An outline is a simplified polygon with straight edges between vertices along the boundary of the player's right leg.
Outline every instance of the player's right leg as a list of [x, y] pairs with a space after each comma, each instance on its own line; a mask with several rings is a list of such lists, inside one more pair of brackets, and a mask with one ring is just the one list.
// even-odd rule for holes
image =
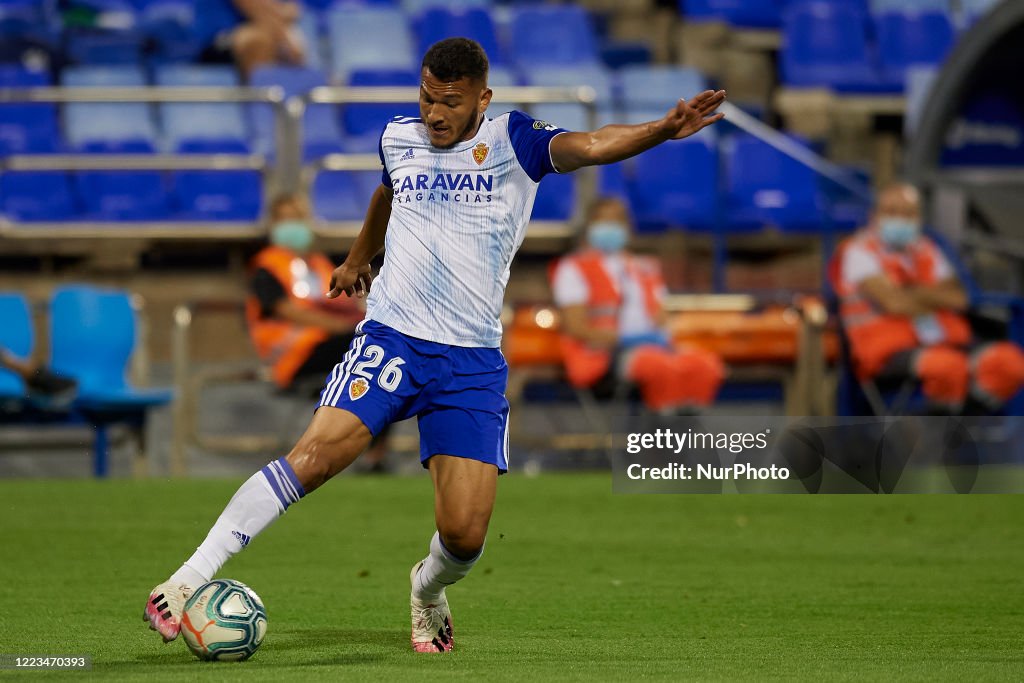
[[237, 553], [284, 512], [292, 504], [350, 465], [369, 444], [372, 436], [362, 420], [350, 411], [322, 405], [315, 414], [307, 430], [286, 457], [270, 463], [255, 474], [240, 487], [194, 554], [165, 582], [154, 588], [146, 604], [143, 619], [167, 641], [173, 640], [179, 633], [182, 608], [194, 590], [211, 579], [229, 558]]

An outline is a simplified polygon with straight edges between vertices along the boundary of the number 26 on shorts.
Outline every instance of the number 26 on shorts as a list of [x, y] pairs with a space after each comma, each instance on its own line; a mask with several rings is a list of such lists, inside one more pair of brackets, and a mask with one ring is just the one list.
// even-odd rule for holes
[[[360, 356], [361, 360], [355, 364], [352, 370], [352, 374], [363, 378], [370, 382], [374, 380], [374, 372], [384, 360], [385, 352], [383, 348], [377, 345], [370, 345], [365, 348]], [[377, 384], [386, 391], [393, 392], [399, 387], [403, 377], [401, 366], [406, 363], [401, 357], [392, 357], [381, 369], [376, 378]]]

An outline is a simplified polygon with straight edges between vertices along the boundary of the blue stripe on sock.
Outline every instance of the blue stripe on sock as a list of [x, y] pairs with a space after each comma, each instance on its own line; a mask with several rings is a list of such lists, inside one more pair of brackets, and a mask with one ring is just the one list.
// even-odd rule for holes
[[268, 464], [275, 475], [283, 493], [288, 497], [289, 503], [293, 503], [298, 499], [297, 494], [289, 483], [280, 466], [277, 460]]
[[285, 474], [297, 493], [297, 499], [304, 497], [305, 493], [304, 488], [299, 481], [293, 469], [284, 457], [282, 457], [277, 461]]
[[287, 509], [290, 504], [288, 500], [283, 493], [271, 468], [268, 464], [267, 466], [262, 467], [261, 472], [270, 485], [275, 494], [285, 509]]
[[281, 489], [288, 495], [289, 502], [294, 503], [298, 502], [299, 498], [299, 493], [288, 479], [288, 477], [285, 473], [285, 468], [281, 467], [281, 460], [276, 460], [269, 464], [277, 474], [278, 472], [278, 481], [281, 485]]

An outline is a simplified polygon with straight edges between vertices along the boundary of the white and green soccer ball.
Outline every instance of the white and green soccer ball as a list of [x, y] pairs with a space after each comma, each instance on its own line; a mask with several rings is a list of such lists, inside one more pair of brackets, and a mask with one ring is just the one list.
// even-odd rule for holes
[[267, 614], [261, 599], [252, 589], [240, 582], [228, 579], [216, 579], [199, 587], [187, 602], [183, 611], [180, 632], [190, 650], [201, 660], [240, 661], [249, 658], [262, 642], [267, 630]]

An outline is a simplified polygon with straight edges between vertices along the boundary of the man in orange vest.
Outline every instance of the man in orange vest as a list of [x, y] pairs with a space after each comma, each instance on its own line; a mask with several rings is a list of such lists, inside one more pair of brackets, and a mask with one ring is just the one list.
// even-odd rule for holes
[[841, 304], [841, 314], [856, 374], [863, 379], [885, 376], [913, 376], [920, 380], [923, 394], [942, 412], [981, 412], [997, 409], [1024, 386], [1024, 354], [1016, 344], [1006, 341], [976, 345], [964, 313], [970, 302], [947, 258], [933, 241], [923, 234], [920, 197], [915, 187], [900, 183], [882, 189], [870, 223], [840, 247], [837, 289]]
[[666, 291], [658, 261], [629, 253], [626, 248], [630, 233], [630, 221], [627, 207], [617, 198], [601, 198], [591, 209], [586, 237], [588, 246], [560, 260], [554, 272], [552, 284], [554, 300], [561, 314], [563, 356], [569, 380], [575, 387], [592, 388], [610, 379], [635, 383], [647, 408], [660, 414], [705, 407], [713, 401], [724, 377], [723, 363], [715, 354], [700, 349], [673, 347], [663, 329], [666, 317], [662, 304]]
[[[311, 209], [305, 196], [288, 194], [276, 198], [270, 206], [271, 231], [269, 245], [256, 254], [251, 264], [251, 274], [246, 314], [250, 336], [261, 360], [269, 366], [274, 383], [284, 391], [301, 391], [312, 379], [320, 383], [345, 355], [354, 336], [356, 326], [364, 317], [363, 307], [353, 298], [326, 299], [334, 264], [326, 255], [312, 250], [314, 235], [310, 227]], [[370, 470], [378, 471], [382, 469], [386, 438], [380, 438], [366, 455]]]

